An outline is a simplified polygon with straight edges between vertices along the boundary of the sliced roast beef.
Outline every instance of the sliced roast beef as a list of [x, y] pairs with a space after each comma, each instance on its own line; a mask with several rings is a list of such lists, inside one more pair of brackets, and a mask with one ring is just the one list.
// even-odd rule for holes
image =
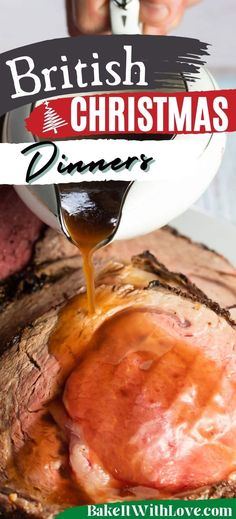
[[31, 257], [33, 245], [39, 236], [43, 224], [29, 210], [23, 203], [11, 186], [2, 186], [0, 189], [0, 272], [0, 279], [5, 279], [10, 275], [21, 270], [27, 263]]
[[[6, 286], [3, 282], [0, 291], [0, 301], [4, 300], [5, 305], [12, 299], [21, 299], [24, 307], [24, 296], [36, 291], [46, 285], [50, 286], [56, 282], [53, 273], [57, 272], [56, 279], [61, 278], [62, 272], [67, 269], [67, 258], [69, 261], [68, 268], [71, 272], [80, 262], [75, 265], [71, 263], [71, 258], [79, 254], [76, 248], [56, 232], [49, 230], [44, 233], [44, 238], [39, 237], [43, 227], [41, 222], [29, 211], [10, 186], [3, 186], [0, 190], [0, 214], [1, 218], [0, 235], [1, 250], [0, 255], [0, 279], [7, 279]], [[128, 241], [115, 242], [96, 254], [98, 262], [113, 258], [130, 261], [131, 257], [144, 250], [148, 250], [158, 257], [159, 261], [167, 266], [169, 270], [183, 273], [193, 281], [210, 298], [224, 307], [232, 307], [232, 315], [236, 314], [235, 308], [236, 302], [236, 271], [225, 258], [201, 245], [193, 242], [170, 228], [166, 228], [159, 231]], [[28, 312], [29, 320], [40, 315], [42, 304], [38, 312]], [[50, 301], [44, 306], [45, 310], [51, 307], [52, 302]], [[31, 299], [27, 297], [28, 311], [31, 305]], [[59, 268], [58, 260], [66, 260]], [[23, 325], [26, 321], [21, 318], [19, 324]], [[18, 272], [17, 277], [8, 277]], [[33, 301], [32, 308], [36, 307]], [[17, 292], [15, 295], [15, 287], [17, 287]], [[43, 271], [46, 266], [48, 271]], [[16, 314], [16, 325], [18, 311]]]
[[171, 271], [180, 272], [185, 275], [194, 283], [211, 299], [218, 302], [223, 307], [227, 307], [236, 305], [236, 270], [226, 258], [203, 245], [192, 241], [188, 238], [180, 234], [175, 230], [169, 227], [165, 228], [150, 234], [131, 240], [120, 242], [114, 242], [100, 253], [105, 257], [113, 255], [116, 259], [128, 259], [144, 250], [148, 250], [154, 254], [158, 259], [162, 263]]
[[81, 293], [64, 305], [52, 309], [22, 330], [11, 342], [0, 363], [0, 392], [3, 404], [0, 410], [0, 492], [2, 507], [7, 510], [21, 510], [38, 517], [48, 519], [67, 506], [86, 502], [147, 497], [166, 497], [182, 495], [186, 498], [228, 496], [234, 494], [236, 420], [235, 361], [236, 332], [226, 312], [212, 302], [185, 278], [170, 272], [148, 253], [135, 258], [133, 266], [111, 263], [107, 272], [101, 272], [96, 292], [98, 312], [94, 318], [88, 317], [85, 293]]
[[[47, 228], [36, 242], [33, 256], [27, 266], [16, 275], [8, 277], [5, 281], [0, 284], [0, 306], [1, 352], [9, 339], [18, 329], [75, 294], [84, 283], [81, 257], [76, 247], [58, 233]], [[101, 268], [112, 260], [130, 261], [131, 257], [147, 249], [157, 256], [163, 271], [163, 264], [172, 271], [180, 272], [185, 275], [203, 291], [208, 297], [217, 302], [223, 307], [233, 307], [236, 303], [236, 271], [225, 258], [201, 245], [195, 243], [180, 235], [170, 228], [166, 228], [133, 240], [114, 242], [95, 254], [95, 260], [97, 269]], [[236, 311], [232, 308], [232, 316], [236, 315]]]
[[82, 261], [76, 247], [60, 234], [50, 229], [46, 229], [36, 243], [33, 256], [27, 266], [18, 273], [8, 278], [0, 284], [0, 326], [1, 346], [0, 350], [3, 351], [7, 342], [20, 328], [72, 296], [84, 285], [82, 270]]

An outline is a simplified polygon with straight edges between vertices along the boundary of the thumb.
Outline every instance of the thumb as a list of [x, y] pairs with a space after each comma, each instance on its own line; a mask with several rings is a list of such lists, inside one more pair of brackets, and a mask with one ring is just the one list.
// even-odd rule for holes
[[177, 23], [182, 16], [186, 5], [186, 0], [141, 0], [141, 20], [143, 24], [145, 34], [163, 34], [167, 33], [170, 28]]
[[107, 31], [109, 28], [109, 4], [108, 0], [73, 0], [74, 20], [77, 27], [80, 33], [85, 34], [101, 33]]

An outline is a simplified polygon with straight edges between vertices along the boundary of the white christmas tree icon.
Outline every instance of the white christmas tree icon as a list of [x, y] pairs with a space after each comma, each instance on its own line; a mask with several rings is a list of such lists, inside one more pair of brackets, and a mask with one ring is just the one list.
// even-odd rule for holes
[[44, 122], [43, 129], [43, 133], [53, 130], [56, 135], [58, 133], [57, 128], [68, 125], [68, 123], [60, 117], [58, 113], [53, 108], [49, 106], [49, 102], [47, 101], [43, 104], [45, 105]]

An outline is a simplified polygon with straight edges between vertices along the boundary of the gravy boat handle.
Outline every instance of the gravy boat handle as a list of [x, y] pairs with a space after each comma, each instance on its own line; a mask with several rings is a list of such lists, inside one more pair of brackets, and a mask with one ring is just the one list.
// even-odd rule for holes
[[140, 0], [110, 0], [110, 13], [112, 33], [115, 34], [142, 34], [142, 27], [140, 23], [139, 17], [140, 11]]

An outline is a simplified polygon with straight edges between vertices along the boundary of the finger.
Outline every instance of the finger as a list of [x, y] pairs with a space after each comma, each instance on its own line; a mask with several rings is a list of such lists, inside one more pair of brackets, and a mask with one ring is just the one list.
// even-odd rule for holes
[[200, 0], [187, 0], [186, 3], [187, 7], [191, 7], [191, 6], [196, 4], [199, 3]]
[[174, 22], [176, 19], [180, 19], [184, 12], [185, 4], [185, 0], [142, 0], [141, 5], [141, 9], [140, 14], [144, 29], [144, 34], [165, 34]]
[[[166, 29], [167, 29], [166, 32], [168, 32], [172, 30], [180, 24], [183, 14], [184, 13], [180, 11], [177, 16]], [[185, 8], [186, 7], [191, 7], [195, 5], [201, 1], [199, 0], [186, 0]]]
[[106, 0], [73, 0], [74, 16], [75, 23], [77, 27], [79, 32], [83, 34], [89, 34], [106, 32], [109, 28], [109, 2]]

